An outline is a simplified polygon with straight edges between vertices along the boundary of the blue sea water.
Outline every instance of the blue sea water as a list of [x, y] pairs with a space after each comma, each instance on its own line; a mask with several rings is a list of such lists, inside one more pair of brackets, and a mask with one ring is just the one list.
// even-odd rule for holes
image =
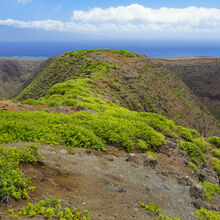
[[68, 41], [64, 42], [60, 41], [54, 42], [0, 42], [0, 57], [9, 57], [32, 58], [47, 58], [49, 57], [63, 54], [64, 52], [77, 50], [84, 49], [105, 48], [112, 49], [122, 49], [131, 51], [146, 55], [152, 57], [182, 57], [199, 56], [203, 56], [220, 57], [220, 41], [200, 41], [192, 40], [194, 41], [178, 40], [149, 40], [129, 41], [113, 40], [109, 41], [105, 40], [94, 40], [88, 41]]

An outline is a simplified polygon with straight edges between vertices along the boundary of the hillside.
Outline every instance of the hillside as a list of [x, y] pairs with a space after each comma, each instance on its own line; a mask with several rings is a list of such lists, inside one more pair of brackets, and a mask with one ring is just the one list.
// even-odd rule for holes
[[26, 59], [6, 58], [0, 58], [0, 97], [6, 98], [7, 97], [12, 97], [16, 96], [19, 92], [23, 90], [30, 81], [32, 78], [35, 72], [38, 68], [40, 64], [45, 60], [43, 59]]
[[[23, 101], [29, 99], [38, 99], [46, 95], [49, 96], [48, 91], [53, 85], [70, 80], [74, 80], [77, 84], [77, 79], [90, 79], [96, 85], [91, 88], [92, 92], [95, 96], [100, 95], [105, 99], [110, 100], [114, 103], [132, 110], [153, 112], [161, 114], [175, 121], [177, 124], [197, 129], [204, 135], [213, 135], [219, 133], [219, 126], [212, 115], [208, 112], [206, 108], [182, 81], [173, 73], [161, 64], [155, 63], [154, 60], [144, 56], [124, 51], [110, 50], [85, 50], [83, 51], [69, 52], [59, 57], [55, 57], [53, 62], [51, 62], [25, 90], [21, 92], [17, 98], [18, 101]], [[59, 95], [63, 95], [59, 91], [53, 93]], [[81, 87], [88, 87], [87, 84]], [[40, 102], [40, 104], [45, 104], [45, 102]], [[56, 104], [60, 105], [61, 103]]]
[[196, 95], [200, 98], [200, 99], [207, 107], [212, 114], [215, 115], [218, 120], [220, 120], [220, 58], [199, 58], [193, 57], [195, 58], [181, 58], [171, 59], [173, 58], [165, 59], [167, 58], [161, 59], [156, 59], [163, 64], [169, 69], [178, 75], [186, 84], [192, 91]]
[[[150, 58], [126, 51], [112, 50], [86, 50], [67, 53], [61, 56], [49, 59], [36, 74], [36, 79], [16, 97], [20, 102], [0, 99], [0, 218], [4, 220], [13, 219], [87, 220], [154, 220], [199, 220], [203, 219], [218, 220], [220, 216], [220, 189], [219, 185], [220, 171], [220, 137], [216, 136], [206, 137], [196, 130], [179, 125], [188, 124], [199, 127], [206, 135], [213, 134], [217, 128], [214, 119], [206, 110], [185, 84], [173, 73], [160, 64], [155, 64]], [[168, 116], [168, 118], [153, 112], [158, 112]], [[175, 117], [181, 113], [183, 117]], [[174, 118], [178, 123], [169, 119]]]

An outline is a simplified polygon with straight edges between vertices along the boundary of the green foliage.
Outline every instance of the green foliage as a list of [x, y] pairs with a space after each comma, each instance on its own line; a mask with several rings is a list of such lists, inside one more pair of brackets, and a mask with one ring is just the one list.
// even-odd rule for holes
[[44, 105], [45, 103], [41, 101], [32, 99], [28, 99], [24, 101], [23, 100], [23, 104], [34, 105]]
[[195, 140], [194, 138], [192, 142], [196, 144], [201, 150], [203, 153], [207, 152], [210, 148], [210, 144], [203, 139], [205, 138], [196, 138]]
[[198, 210], [193, 213], [197, 218], [197, 220], [219, 220], [220, 218], [220, 212], [213, 212], [206, 209], [204, 208], [202, 208]]
[[13, 216], [15, 218], [25, 217], [26, 216], [31, 217], [42, 216], [49, 220], [56, 219], [63, 220], [67, 219], [76, 220], [90, 220], [89, 211], [85, 210], [81, 212], [77, 211], [77, 209], [66, 206], [62, 200], [57, 200], [59, 199], [51, 198], [53, 199], [46, 200], [42, 200], [36, 204], [29, 203], [24, 207], [17, 211], [11, 210], [9, 210], [9, 216]]
[[5, 98], [0, 97], [0, 101], [1, 101], [5, 100]]
[[3, 202], [8, 201], [10, 197], [11, 197], [17, 200], [23, 199], [27, 199], [29, 198], [28, 191], [32, 190], [35, 188], [30, 186], [31, 180], [29, 177], [23, 177], [23, 175], [19, 168], [19, 164], [22, 163], [33, 163], [37, 162], [40, 158], [38, 154], [37, 149], [34, 145], [32, 145], [28, 147], [23, 149], [0, 147], [0, 198]]
[[97, 135], [104, 140], [108, 145], [114, 145], [125, 148], [128, 152], [136, 148], [143, 151], [149, 148], [155, 149], [161, 146], [166, 143], [163, 135], [157, 132], [151, 127], [148, 124], [142, 117], [138, 117], [139, 113], [130, 111], [119, 107], [112, 110], [107, 111], [94, 114], [90, 113], [81, 112], [76, 114], [74, 114], [73, 118], [77, 124], [85, 126], [91, 128], [95, 133]]
[[110, 49], [112, 50], [107, 50], [115, 53], [118, 53], [124, 56], [129, 57], [134, 57], [138, 55], [129, 51], [124, 50]]
[[190, 141], [190, 143], [193, 139], [191, 134], [186, 131], [181, 131], [180, 136], [186, 140], [186, 141]]
[[219, 160], [220, 158], [220, 149], [214, 149], [213, 152], [214, 156], [218, 158]]
[[197, 174], [201, 174], [200, 173], [197, 167], [194, 163], [190, 162], [188, 165], [188, 167], [196, 171]]
[[214, 164], [214, 169], [219, 177], [220, 175], [220, 160], [217, 158], [213, 157], [212, 160], [213, 166]]
[[217, 148], [220, 148], [220, 137], [214, 136], [213, 137], [209, 137], [208, 140], [209, 142], [215, 145], [216, 145]]
[[151, 203], [149, 205], [143, 204], [145, 203], [140, 203], [139, 205], [146, 210], [154, 214], [155, 216], [156, 214], [156, 218], [154, 219], [163, 220], [179, 220], [181, 219], [176, 217], [172, 218], [171, 219], [170, 215], [167, 215], [165, 211], [159, 208], [161, 207], [157, 204]]
[[72, 106], [76, 108], [84, 108], [89, 109], [95, 111], [103, 111], [106, 109], [110, 108], [113, 104], [110, 102], [104, 99], [100, 96], [91, 91], [94, 86], [95, 82], [89, 79], [79, 79], [77, 80], [70, 80], [64, 83], [58, 83], [55, 85], [50, 89], [48, 91], [45, 97], [42, 97], [42, 98], [38, 100], [52, 107], [59, 106], [63, 105]]
[[204, 188], [205, 192], [205, 197], [209, 202], [216, 194], [220, 194], [220, 188], [218, 184], [215, 184], [205, 181], [202, 183], [199, 184]]
[[178, 131], [180, 132], [180, 136], [182, 137], [187, 141], [192, 141], [194, 137], [195, 138], [198, 138], [200, 136], [199, 132], [193, 129], [186, 128], [181, 126], [177, 126]]
[[176, 140], [180, 137], [175, 133], [173, 132], [167, 132], [166, 136], [167, 134], [167, 136], [172, 138]]
[[151, 156], [156, 160], [157, 160], [157, 155], [154, 153], [150, 151], [149, 151], [144, 154]]
[[188, 142], [182, 142], [180, 146], [181, 148], [182, 149], [190, 156], [192, 160], [195, 164], [204, 163], [206, 162], [203, 154], [201, 149], [200, 148], [196, 143]]
[[0, 124], [0, 143], [11, 143], [20, 141], [27, 142], [33, 141], [34, 142], [40, 142], [53, 145], [63, 145], [75, 147], [89, 148], [94, 149], [100, 150], [104, 150], [103, 144], [99, 138], [95, 135], [93, 131], [85, 128], [74, 123], [70, 116], [62, 114], [51, 114], [44, 112], [0, 112], [1, 121]]
[[122, 147], [129, 151], [138, 147], [138, 142], [140, 145], [140, 140], [149, 148], [156, 148], [161, 146], [166, 143], [164, 136], [156, 131], [146, 123], [148, 122], [141, 117], [138, 117], [139, 113], [135, 112], [131, 112], [122, 108], [114, 108], [114, 106], [112, 111], [108, 111], [97, 113], [96, 114], [83, 111], [75, 114], [71, 116], [63, 114], [58, 114], [42, 112], [0, 112], [1, 121], [0, 124], [0, 143], [16, 142], [21, 141], [32, 141], [55, 145], [62, 145], [100, 150], [106, 150], [103, 146], [105, 143]]
[[68, 154], [75, 155], [76, 153], [74, 150], [70, 149], [69, 151], [68, 149]]

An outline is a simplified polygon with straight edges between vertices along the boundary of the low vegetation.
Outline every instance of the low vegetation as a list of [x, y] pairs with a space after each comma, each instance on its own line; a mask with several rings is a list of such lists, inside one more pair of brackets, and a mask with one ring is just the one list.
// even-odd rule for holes
[[[172, 218], [169, 214], [168, 216], [165, 211], [161, 209], [159, 205], [157, 204], [151, 203], [148, 205], [147, 205], [143, 203], [138, 204], [143, 208], [156, 216], [155, 219], [160, 220], [180, 220], [180, 218], [176, 217]], [[201, 208], [194, 212], [193, 214], [196, 218], [198, 220], [219, 220], [220, 218], [220, 212], [213, 212], [204, 208]]]
[[203, 187], [203, 188], [205, 191], [205, 197], [209, 202], [216, 194], [220, 194], [220, 188], [218, 184], [215, 184], [205, 181], [202, 183], [199, 184]]
[[169, 214], [168, 216], [165, 211], [161, 209], [159, 205], [158, 204], [150, 203], [149, 205], [143, 204], [145, 203], [140, 203], [139, 205], [146, 210], [150, 212], [156, 216], [155, 219], [162, 220], [179, 220], [181, 219], [176, 217], [172, 218]]
[[220, 158], [220, 149], [214, 149], [213, 152], [214, 156], [218, 158], [219, 160]]
[[208, 140], [209, 142], [213, 144], [218, 148], [220, 148], [220, 137], [214, 136], [213, 137], [209, 137]]
[[29, 141], [40, 142], [53, 145], [64, 145], [74, 147], [79, 147], [100, 150], [105, 150], [104, 144], [109, 144], [122, 147], [129, 151], [136, 149], [138, 150], [140, 141], [142, 141], [142, 145], [141, 150], [154, 149], [166, 143], [164, 136], [147, 124], [148, 120], [154, 120], [154, 114], [152, 118], [150, 115], [140, 116], [135, 112], [129, 112], [128, 110], [122, 109], [117, 112], [113, 111], [108, 111], [94, 114], [84, 111], [77, 113], [72, 116], [67, 115], [42, 112], [0, 112], [1, 117], [0, 130], [0, 143], [8, 143], [22, 141]]
[[202, 151], [198, 145], [192, 142], [182, 142], [181, 144], [181, 148], [189, 155], [194, 163], [198, 165], [200, 163], [205, 163], [206, 161]]
[[220, 175], [220, 159], [213, 157], [212, 160], [214, 168], [214, 169], [219, 177]]
[[85, 210], [81, 212], [77, 211], [77, 209], [67, 206], [64, 201], [53, 198], [52, 199], [46, 200], [42, 200], [36, 204], [30, 203], [29, 203], [24, 207], [19, 210], [13, 211], [15, 210], [9, 210], [9, 216], [11, 216], [17, 219], [20, 218], [27, 216], [28, 217], [42, 216], [46, 219], [50, 220], [54, 219], [65, 220], [90, 220], [89, 211]]
[[220, 212], [213, 212], [204, 208], [202, 208], [193, 213], [197, 218], [197, 220], [219, 220], [220, 218]]
[[40, 158], [37, 152], [37, 148], [33, 145], [23, 149], [0, 147], [0, 178], [1, 176], [0, 183], [0, 201], [5, 203], [9, 202], [10, 198], [14, 198], [16, 200], [24, 199], [28, 199], [29, 197], [29, 193], [27, 192], [34, 190], [35, 187], [31, 187], [31, 178], [29, 177], [24, 177], [24, 176], [19, 168], [19, 164], [22, 163], [30, 163], [32, 164], [37, 162]]
[[200, 174], [200, 172], [196, 165], [194, 163], [190, 162], [188, 165], [189, 168], [196, 171], [197, 174]]

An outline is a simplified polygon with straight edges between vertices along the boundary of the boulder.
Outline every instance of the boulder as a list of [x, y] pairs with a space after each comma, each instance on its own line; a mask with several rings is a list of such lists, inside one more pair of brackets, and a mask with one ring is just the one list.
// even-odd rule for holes
[[146, 155], [146, 156], [143, 162], [143, 166], [148, 167], [154, 169], [157, 167], [158, 162], [154, 157], [150, 155]]
[[153, 156], [144, 154], [138, 154], [138, 155], [131, 153], [133, 154], [129, 154], [125, 160], [125, 161], [129, 162], [133, 162], [138, 165], [140, 166], [144, 165], [142, 166], [147, 167], [154, 169], [155, 169], [158, 163], [158, 162]]
[[178, 182], [180, 185], [189, 186], [193, 185], [194, 181], [195, 180], [193, 180], [188, 176], [185, 176], [178, 178]]
[[193, 184], [190, 188], [190, 196], [196, 199], [204, 199], [205, 197], [205, 192], [202, 186], [198, 184]]

